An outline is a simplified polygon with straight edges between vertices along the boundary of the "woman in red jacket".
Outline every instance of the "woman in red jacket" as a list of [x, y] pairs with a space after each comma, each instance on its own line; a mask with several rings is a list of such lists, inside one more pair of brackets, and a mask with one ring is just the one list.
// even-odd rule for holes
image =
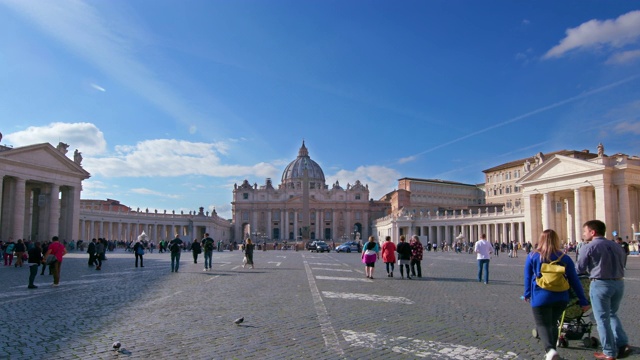
[[387, 271], [388, 277], [393, 277], [394, 263], [395, 265], [396, 258], [395, 254], [396, 250], [396, 246], [391, 240], [391, 236], [386, 236], [385, 241], [382, 245], [382, 257], [383, 261], [386, 265], [386, 269]]

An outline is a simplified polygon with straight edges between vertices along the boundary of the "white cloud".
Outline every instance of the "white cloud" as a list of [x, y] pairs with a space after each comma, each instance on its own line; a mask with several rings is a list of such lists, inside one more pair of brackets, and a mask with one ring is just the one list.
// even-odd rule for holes
[[618, 53], [613, 54], [606, 62], [606, 64], [624, 64], [632, 62], [640, 58], [640, 50], [629, 50], [631, 51], [626, 51]]
[[631, 133], [636, 135], [640, 135], [640, 121], [635, 121], [637, 122], [623, 122], [618, 124], [614, 127], [614, 131], [619, 134], [624, 133]]
[[364, 185], [368, 185], [370, 193], [369, 198], [378, 199], [387, 193], [392, 189], [397, 187], [397, 181], [401, 176], [396, 170], [381, 166], [359, 166], [355, 171], [341, 170], [335, 174], [327, 177], [326, 181], [330, 188], [333, 183], [337, 180], [339, 181], [341, 186], [346, 188], [347, 183], [353, 185], [357, 179]]
[[61, 141], [70, 145], [70, 149], [79, 149], [85, 156], [104, 153], [106, 146], [106, 142], [104, 138], [104, 134], [93, 124], [89, 123], [66, 123], [56, 122], [48, 125], [39, 127], [31, 126], [24, 130], [5, 135], [5, 138], [15, 146], [23, 146], [41, 143], [49, 143], [55, 146]]
[[542, 58], [545, 59], [560, 57], [572, 50], [579, 49], [597, 49], [608, 46], [615, 49], [637, 42], [640, 37], [640, 10], [636, 10], [622, 15], [612, 21], [611, 19], [602, 21], [594, 19], [586, 22], [574, 28], [567, 29], [565, 38], [561, 40], [559, 44], [550, 49]]
[[398, 162], [400, 164], [404, 164], [406, 163], [415, 161], [418, 157], [417, 155], [413, 155], [413, 156], [404, 157], [399, 159]]
[[169, 177], [174, 177], [190, 175], [205, 175], [217, 177], [245, 176], [268, 177], [275, 177], [279, 171], [273, 164], [262, 162], [251, 166], [222, 164], [219, 154], [227, 153], [228, 145], [222, 142], [211, 143], [193, 142], [170, 139], [144, 140], [133, 146], [127, 145], [115, 146], [115, 154], [101, 157], [85, 157], [83, 165], [86, 170], [95, 175], [101, 175], [107, 177], [150, 177], [154, 176]]
[[106, 92], [106, 89], [96, 84], [92, 84], [94, 83], [90, 84], [91, 87], [97, 90], [102, 92]]
[[134, 188], [130, 190], [133, 193], [143, 195], [150, 195], [155, 196], [164, 197], [172, 199], [179, 199], [180, 197], [179, 195], [175, 195], [156, 191], [144, 188]]

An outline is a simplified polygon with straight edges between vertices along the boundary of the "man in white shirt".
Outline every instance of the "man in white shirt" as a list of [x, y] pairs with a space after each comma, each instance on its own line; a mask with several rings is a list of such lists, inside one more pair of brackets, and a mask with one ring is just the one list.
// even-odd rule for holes
[[483, 269], [485, 275], [484, 279], [484, 283], [488, 285], [489, 277], [489, 264], [491, 253], [493, 248], [490, 242], [486, 240], [486, 234], [482, 234], [479, 241], [475, 242], [474, 250], [477, 255], [478, 265], [478, 282], [482, 282]]

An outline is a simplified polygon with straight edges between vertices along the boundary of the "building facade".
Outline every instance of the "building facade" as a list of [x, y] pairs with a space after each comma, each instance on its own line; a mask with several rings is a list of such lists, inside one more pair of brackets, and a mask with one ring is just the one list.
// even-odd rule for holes
[[585, 150], [581, 151], [565, 150], [554, 152], [544, 154], [540, 152], [534, 156], [505, 163], [489, 169], [483, 170], [485, 177], [486, 204], [502, 204], [507, 209], [520, 209], [523, 205], [523, 197], [522, 188], [518, 181], [525, 175], [543, 163], [545, 159], [549, 159], [555, 155], [560, 155], [580, 159], [593, 159], [598, 155]]
[[[577, 242], [581, 237], [582, 224], [591, 219], [600, 219], [607, 224], [607, 237], [612, 238], [614, 233], [631, 242], [640, 227], [640, 157], [621, 154], [609, 156], [604, 155], [604, 148], [600, 143], [597, 154], [586, 151], [560, 151], [548, 154], [539, 153], [534, 157], [503, 164], [484, 171], [489, 180], [486, 186], [487, 204], [474, 209], [448, 211], [424, 214], [409, 212], [394, 213], [375, 221], [374, 230], [378, 237], [389, 235], [396, 239], [402, 234], [414, 234], [427, 237], [430, 242], [440, 244], [450, 244], [457, 238], [476, 240], [480, 234], [485, 233], [490, 241], [505, 242], [514, 241], [535, 243], [540, 233], [545, 229], [552, 228], [557, 232], [563, 242]], [[497, 201], [508, 198], [520, 200], [521, 205], [508, 207]], [[519, 188], [516, 193], [494, 192], [500, 185], [504, 189], [510, 186]], [[519, 169], [522, 173], [513, 173]], [[511, 170], [511, 177], [506, 175]]]
[[162, 240], [171, 240], [177, 235], [183, 240], [188, 241], [204, 238], [204, 233], [209, 233], [214, 240], [221, 240], [227, 244], [231, 239], [232, 227], [229, 221], [218, 216], [214, 209], [212, 213], [204, 212], [204, 208], [200, 206], [199, 211], [193, 211], [188, 213], [165, 210], [161, 212], [138, 209], [134, 210], [113, 199], [105, 200], [81, 200], [81, 205], [79, 223], [79, 239], [88, 240], [94, 238], [103, 238], [118, 241], [135, 241], [140, 234], [145, 233], [150, 241], [157, 243]]
[[5, 239], [22, 239], [36, 241], [50, 240], [52, 236], [58, 236], [62, 240], [71, 240], [78, 239], [78, 225], [80, 217], [80, 198], [82, 187], [82, 181], [91, 175], [81, 167], [81, 156], [77, 151], [73, 161], [66, 156], [68, 146], [62, 142], [56, 148], [46, 143], [14, 148], [0, 145], [0, 238]]
[[[256, 239], [285, 240], [318, 239], [333, 240], [366, 238], [370, 233], [371, 211], [368, 186], [358, 181], [343, 188], [337, 181], [330, 186], [326, 185], [324, 174], [320, 166], [310, 158], [307, 148], [303, 142], [296, 159], [289, 163], [283, 172], [280, 185], [274, 187], [271, 179], [266, 179], [265, 184], [260, 186], [255, 183], [251, 185], [247, 179], [241, 185], [234, 184], [232, 207], [234, 230], [234, 239], [239, 242], [248, 237]], [[381, 212], [377, 206], [374, 211]]]

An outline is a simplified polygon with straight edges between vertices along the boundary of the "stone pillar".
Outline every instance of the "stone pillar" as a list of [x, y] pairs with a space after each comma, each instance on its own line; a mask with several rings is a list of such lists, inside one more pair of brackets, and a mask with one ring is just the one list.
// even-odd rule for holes
[[80, 185], [70, 188], [69, 195], [71, 196], [70, 200], [70, 204], [71, 208], [69, 210], [69, 226], [71, 226], [70, 232], [71, 238], [77, 241], [79, 238], [79, 229], [78, 224], [80, 217], [80, 198], [82, 189]]
[[513, 240], [518, 240], [518, 242], [522, 244], [523, 243], [522, 238], [520, 238], [516, 237], [515, 222], [512, 221], [510, 224], [510, 238]]
[[594, 187], [595, 193], [595, 211], [596, 219], [603, 221], [607, 227], [607, 234], [604, 235], [608, 238], [612, 237], [611, 236], [611, 231], [616, 230], [614, 227], [618, 225], [613, 221], [614, 215], [611, 210], [611, 203], [613, 202], [612, 195], [610, 190], [610, 186], [607, 184], [605, 185], [598, 185]]
[[26, 180], [21, 178], [15, 178], [15, 191], [14, 195], [13, 208], [14, 217], [13, 218], [12, 235], [14, 241], [25, 238], [24, 228], [25, 226], [25, 203], [26, 199], [25, 196]]
[[549, 229], [553, 226], [551, 224], [553, 220], [551, 219], [553, 211], [552, 208], [552, 195], [549, 193], [543, 193], [542, 206], [542, 229]]
[[[4, 185], [4, 174], [0, 172], [0, 229], [3, 229], [7, 227], [4, 223], [5, 220], [3, 216], [3, 197], [4, 191], [3, 193]], [[2, 238], [2, 233], [0, 233], [0, 238]]]
[[[271, 209], [267, 209], [266, 212], [266, 224], [264, 237], [265, 236], [270, 238], [272, 233], [272, 211]], [[256, 239], [256, 242], [260, 240], [258, 239]]]
[[[434, 227], [430, 225], [429, 228], [429, 242], [432, 244], [436, 244], [438, 243], [438, 239], [436, 239], [436, 236]], [[396, 237], [396, 239], [396, 244], [398, 241]]]
[[281, 240], [284, 239], [288, 239], [289, 235], [289, 225], [289, 211], [287, 210], [283, 210], [284, 217], [283, 218], [284, 227], [283, 228], [283, 232], [281, 235]]
[[[524, 226], [525, 228], [524, 222], [519, 222], [518, 225], [519, 235], [522, 242], [524, 243], [528, 241], [531, 241], [531, 239], [526, 239], [525, 237]], [[533, 245], [533, 242], [532, 243]]]
[[83, 240], [84, 241], [91, 240], [87, 238], [86, 233], [86, 222], [83, 218], [81, 221], [80, 219], [80, 232], [79, 239]]
[[298, 221], [298, 217], [300, 214], [300, 212], [298, 211], [293, 211], [294, 214], [293, 229], [294, 240], [296, 240], [299, 235], [299, 227], [300, 225]]
[[619, 220], [619, 236], [625, 240], [625, 236], [629, 236], [631, 240], [633, 237], [633, 231], [631, 227], [631, 216], [629, 186], [624, 184], [618, 186]]

